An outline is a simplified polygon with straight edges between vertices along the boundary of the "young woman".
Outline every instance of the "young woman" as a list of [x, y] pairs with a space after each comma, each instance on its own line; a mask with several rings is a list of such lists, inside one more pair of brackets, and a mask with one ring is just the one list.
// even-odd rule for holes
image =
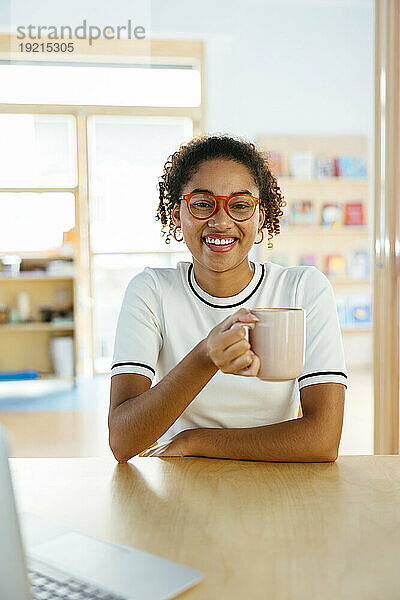
[[[248, 255], [253, 245], [262, 241], [265, 228], [268, 233], [268, 248], [273, 235], [279, 234], [279, 221], [285, 201], [265, 159], [252, 143], [226, 136], [199, 137], [180, 147], [167, 161], [159, 185], [160, 201], [156, 218], [161, 219], [163, 236], [168, 226], [167, 244], [172, 233], [177, 241], [183, 239], [192, 255], [192, 262], [179, 262], [176, 268], [146, 268], [132, 279], [126, 291], [118, 322], [112, 367], [109, 430], [110, 446], [117, 460], [123, 463], [139, 453], [145, 456], [197, 456], [270, 461], [309, 462], [334, 461], [337, 457], [343, 422], [344, 400], [347, 377], [340, 330], [332, 287], [324, 274], [312, 266], [283, 267], [271, 262], [250, 262]], [[287, 382], [266, 382], [257, 378], [260, 362], [247, 341], [244, 327], [231, 327], [236, 322], [254, 325], [256, 318], [249, 312], [255, 307], [298, 307], [306, 309], [306, 348], [304, 370], [298, 379]], [[300, 399], [304, 417], [297, 419]], [[156, 385], [150, 387], [156, 374]]]

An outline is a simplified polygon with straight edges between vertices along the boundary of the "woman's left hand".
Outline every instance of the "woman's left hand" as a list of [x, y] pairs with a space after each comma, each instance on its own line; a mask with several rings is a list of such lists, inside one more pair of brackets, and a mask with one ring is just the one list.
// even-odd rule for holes
[[149, 449], [140, 455], [143, 457], [175, 457], [190, 456], [190, 453], [188, 445], [188, 439], [189, 437], [188, 432], [191, 430], [184, 430], [176, 435], [167, 442], [158, 445]]

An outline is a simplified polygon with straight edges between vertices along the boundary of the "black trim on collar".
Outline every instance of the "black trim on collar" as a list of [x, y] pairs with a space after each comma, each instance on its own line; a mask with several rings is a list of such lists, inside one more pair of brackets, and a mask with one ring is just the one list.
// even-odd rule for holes
[[218, 308], [222, 309], [231, 308], [238, 306], [248, 301], [251, 296], [257, 291], [261, 284], [264, 278], [265, 271], [265, 267], [263, 263], [260, 263], [261, 269], [261, 273], [260, 278], [257, 284], [252, 292], [245, 298], [241, 301], [233, 304], [217, 305], [210, 302], [201, 297], [201, 296], [194, 288], [191, 281], [191, 276], [193, 268], [193, 263], [190, 263], [188, 271], [188, 284], [195, 296], [204, 303], [214, 308]]
[[340, 375], [347, 379], [347, 375], [342, 372], [336, 372], [326, 371], [324, 372], [317, 372], [301, 376], [298, 379], [299, 382], [307, 378], [312, 377], [323, 375]]
[[155, 370], [151, 367], [145, 364], [137, 362], [132, 362], [127, 361], [123, 362], [115, 363], [116, 364], [112, 365], [111, 369], [121, 366], [131, 365], [134, 366], [138, 366], [149, 369], [154, 375], [156, 374]]

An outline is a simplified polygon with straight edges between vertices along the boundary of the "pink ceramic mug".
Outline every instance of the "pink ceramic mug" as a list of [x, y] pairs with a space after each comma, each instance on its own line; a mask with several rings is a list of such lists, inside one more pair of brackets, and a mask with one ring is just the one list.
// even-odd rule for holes
[[[300, 308], [256, 308], [249, 311], [259, 319], [254, 328], [248, 328], [248, 338], [252, 350], [260, 359], [260, 368], [257, 378], [268, 381], [286, 381], [296, 379], [303, 372], [305, 353], [305, 310]], [[242, 326], [249, 327], [245, 323], [236, 323], [232, 326]]]

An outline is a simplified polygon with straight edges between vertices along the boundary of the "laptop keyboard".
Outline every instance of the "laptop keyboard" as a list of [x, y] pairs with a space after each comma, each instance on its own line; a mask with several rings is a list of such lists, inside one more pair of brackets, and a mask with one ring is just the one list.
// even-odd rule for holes
[[33, 596], [35, 600], [55, 600], [59, 599], [72, 600], [125, 600], [122, 597], [105, 591], [90, 584], [83, 582], [71, 577], [64, 581], [60, 581], [31, 569], [28, 569], [28, 575], [32, 588]]

